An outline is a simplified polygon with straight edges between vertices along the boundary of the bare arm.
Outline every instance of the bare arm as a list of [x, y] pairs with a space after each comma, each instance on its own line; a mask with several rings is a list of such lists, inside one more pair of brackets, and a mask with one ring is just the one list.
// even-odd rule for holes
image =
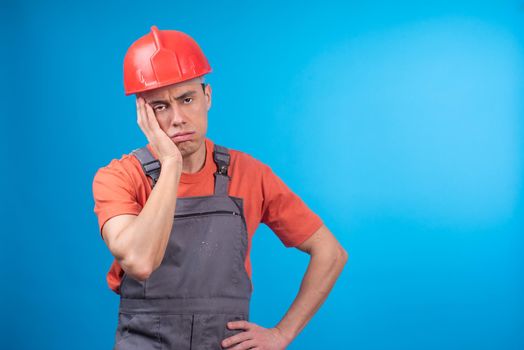
[[275, 328], [279, 329], [283, 336], [287, 339], [289, 343], [298, 335], [317, 311], [326, 299], [348, 259], [348, 254], [324, 224], [322, 227], [297, 248], [311, 255], [309, 264], [301, 284], [299, 292], [294, 301], [285, 315]]
[[280, 322], [274, 328], [264, 328], [254, 323], [243, 320], [227, 322], [227, 328], [232, 329], [240, 329], [245, 330], [221, 341], [222, 346], [233, 349], [261, 349], [282, 350], [286, 348], [307, 324], [326, 299], [348, 259], [348, 255], [324, 224], [303, 243], [296, 247], [312, 256], [301, 284], [299, 293]]
[[175, 212], [177, 190], [180, 177], [180, 166], [171, 162], [165, 162], [162, 166], [160, 176], [147, 201], [139, 215], [120, 215], [112, 218], [105, 223], [102, 232], [105, 241], [112, 254], [125, 271], [135, 279], [144, 280], [159, 266], [163, 258], [168, 243]]
[[147, 201], [139, 215], [121, 215], [113, 217], [105, 223], [102, 232], [103, 238], [113, 255], [126, 273], [139, 280], [145, 280], [162, 263], [173, 223], [179, 182], [182, 170], [182, 155], [174, 143], [160, 127], [157, 121], [153, 110], [140, 96], [137, 100], [137, 122], [154, 149], [161, 164], [160, 176]]

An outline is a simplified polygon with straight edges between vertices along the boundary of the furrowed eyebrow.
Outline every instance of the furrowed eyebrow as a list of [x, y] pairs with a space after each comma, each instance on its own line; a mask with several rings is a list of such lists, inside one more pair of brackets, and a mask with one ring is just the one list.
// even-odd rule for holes
[[[192, 90], [190, 91], [188, 91], [179, 96], [174, 99], [179, 100], [180, 100], [193, 95], [196, 94], [196, 91]], [[167, 100], [154, 100], [147, 103], [151, 104], [149, 105], [164, 104], [169, 104], [169, 101]]]
[[196, 94], [196, 91], [192, 90], [190, 91], [188, 91], [181, 95], [175, 98], [176, 100], [180, 100], [192, 95]]
[[147, 103], [151, 105], [162, 104], [167, 104], [170, 102], [166, 100], [155, 100], [154, 101], [150, 101]]

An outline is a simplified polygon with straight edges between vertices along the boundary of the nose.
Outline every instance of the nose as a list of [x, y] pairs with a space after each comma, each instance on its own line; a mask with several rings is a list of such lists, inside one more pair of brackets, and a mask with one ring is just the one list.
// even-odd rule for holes
[[172, 108], [171, 123], [173, 125], [179, 125], [183, 123], [184, 123], [185, 119], [183, 112], [179, 106], [175, 103]]

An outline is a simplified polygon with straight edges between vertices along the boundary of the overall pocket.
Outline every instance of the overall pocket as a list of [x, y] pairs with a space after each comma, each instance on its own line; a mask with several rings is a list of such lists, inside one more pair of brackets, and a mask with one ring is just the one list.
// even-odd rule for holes
[[159, 349], [160, 345], [160, 341], [158, 332], [159, 326], [159, 318], [160, 317], [148, 314], [133, 314], [119, 313], [119, 321], [116, 334], [114, 350], [128, 350], [137, 349], [146, 350]]

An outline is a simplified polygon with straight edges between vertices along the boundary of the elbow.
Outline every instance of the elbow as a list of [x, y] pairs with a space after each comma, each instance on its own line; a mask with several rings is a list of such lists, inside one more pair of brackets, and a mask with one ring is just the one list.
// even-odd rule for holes
[[339, 244], [335, 244], [330, 247], [323, 247], [326, 249], [313, 250], [311, 255], [313, 259], [318, 259], [324, 263], [330, 266], [330, 269], [337, 270], [341, 271], [346, 264], [349, 257], [349, 255], [345, 249]]
[[330, 252], [329, 256], [331, 257], [331, 261], [333, 265], [333, 266], [337, 266], [341, 269], [344, 267], [347, 262], [349, 256], [347, 252], [342, 246], [338, 245], [335, 249]]
[[349, 257], [349, 255], [347, 251], [342, 247], [340, 247], [338, 256], [339, 254], [340, 259], [343, 263], [344, 266], [346, 264]]
[[141, 260], [128, 258], [121, 261], [122, 268], [129, 276], [138, 281], [144, 281], [149, 278], [154, 270], [153, 266], [149, 262]]
[[126, 274], [138, 281], [143, 281], [149, 278], [150, 276], [157, 267], [148, 257], [141, 254], [142, 252], [133, 251], [127, 247], [119, 246], [115, 246], [114, 244], [110, 247], [114, 256]]
[[342, 246], [338, 245], [332, 249], [328, 254], [329, 258], [327, 258], [330, 262], [333, 268], [340, 271], [343, 269], [346, 264], [349, 257], [349, 255], [345, 249]]
[[340, 259], [341, 265], [343, 269], [347, 262], [348, 261], [349, 255], [348, 253], [344, 248], [340, 247], [340, 251], [339, 253]]
[[152, 272], [150, 269], [135, 269], [132, 274], [129, 274], [136, 280], [142, 282], [148, 279], [150, 276]]

